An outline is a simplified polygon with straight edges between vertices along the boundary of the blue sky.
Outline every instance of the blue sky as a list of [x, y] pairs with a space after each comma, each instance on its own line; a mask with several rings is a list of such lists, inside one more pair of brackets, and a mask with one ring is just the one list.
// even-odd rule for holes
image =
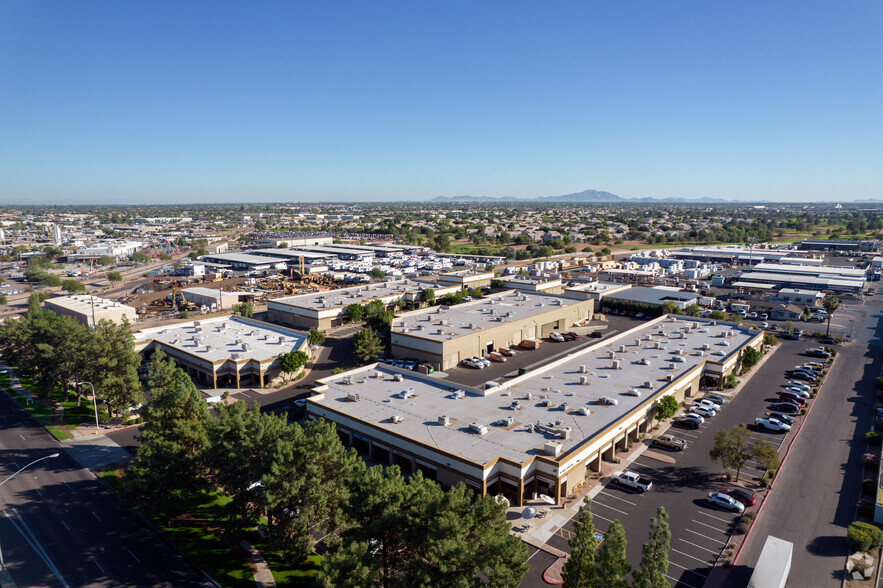
[[833, 201], [883, 197], [883, 3], [876, 0], [776, 2], [493, 2], [489, 1], [313, 2], [155, 2], [10, 0], [0, 4], [0, 203], [90, 203], [407, 200], [446, 195], [545, 196], [598, 188], [626, 197], [709, 197], [746, 200]]

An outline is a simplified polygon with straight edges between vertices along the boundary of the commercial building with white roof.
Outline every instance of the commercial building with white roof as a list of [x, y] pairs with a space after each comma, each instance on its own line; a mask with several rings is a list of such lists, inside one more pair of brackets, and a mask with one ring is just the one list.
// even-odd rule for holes
[[222, 253], [202, 256], [199, 259], [203, 261], [228, 265], [235, 269], [244, 270], [242, 269], [259, 271], [277, 269], [285, 269], [287, 266], [286, 259], [272, 257], [268, 257], [243, 253]]
[[47, 299], [44, 303], [45, 307], [57, 314], [70, 316], [82, 324], [91, 327], [102, 320], [109, 320], [115, 323], [121, 323], [124, 319], [131, 323], [136, 322], [136, 309], [118, 302], [90, 295], [74, 295]]
[[461, 360], [474, 356], [482, 356], [495, 349], [519, 344], [522, 340], [546, 337], [553, 332], [567, 329], [578, 322], [592, 320], [594, 300], [522, 291], [507, 291], [469, 302], [452, 306], [439, 306], [412, 312], [395, 318], [391, 328], [391, 351], [394, 356], [418, 359], [442, 370], [457, 366]]
[[728, 374], [739, 371], [744, 348], [761, 349], [764, 334], [734, 324], [664, 316], [487, 390], [466, 387], [442, 379], [377, 363], [319, 380], [307, 402], [307, 416], [334, 421], [343, 440], [382, 464], [399, 464], [405, 472], [420, 470], [428, 477], [448, 486], [462, 481], [483, 493], [501, 493], [520, 506], [534, 491], [548, 494], [557, 502], [601, 467], [601, 459], [609, 459], [649, 430], [652, 423], [651, 408], [661, 398], [671, 394], [679, 401], [697, 394], [702, 376], [711, 376], [721, 383]]
[[297, 349], [309, 353], [308, 334], [303, 332], [239, 316], [227, 316], [147, 329], [135, 333], [135, 350], [145, 358], [155, 349], [160, 349], [171, 358], [197, 382], [212, 388], [252, 386], [263, 387], [279, 374], [279, 357]]

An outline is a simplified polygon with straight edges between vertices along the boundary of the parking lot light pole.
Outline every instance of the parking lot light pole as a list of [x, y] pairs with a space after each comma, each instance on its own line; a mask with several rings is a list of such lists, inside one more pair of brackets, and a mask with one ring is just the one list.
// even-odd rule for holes
[[97, 407], [97, 403], [94, 386], [91, 382], [78, 382], [78, 385], [89, 384], [92, 389], [93, 405], [95, 413], [95, 417], [96, 427], [95, 435], [99, 435], [99, 423]]
[[[60, 453], [57, 452], [52, 454], [44, 456], [29, 463], [8, 477], [0, 483], [1, 486], [13, 478], [18, 474], [35, 464], [48, 459], [59, 457]], [[2, 550], [0, 550], [0, 583], [5, 583], [10, 579], [8, 570], [5, 565], [2, 554]]]

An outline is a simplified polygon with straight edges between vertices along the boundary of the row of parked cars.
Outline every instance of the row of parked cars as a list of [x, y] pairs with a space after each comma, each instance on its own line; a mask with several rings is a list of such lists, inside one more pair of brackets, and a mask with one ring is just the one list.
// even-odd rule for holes
[[[771, 406], [772, 411], [765, 417], [759, 417], [755, 419], [755, 426], [770, 431], [787, 433], [794, 423], [794, 419], [787, 415], [799, 413], [807, 404], [810, 398], [812, 386], [816, 384], [827, 364], [816, 362], [807, 362], [796, 366], [790, 372], [791, 378], [784, 384], [783, 389], [778, 392], [778, 401]], [[832, 355], [824, 349], [806, 349], [807, 355], [829, 359]]]
[[704, 422], [706, 418], [713, 418], [729, 400], [717, 394], [708, 394], [704, 397], [694, 402], [685, 413], [673, 421], [674, 425], [684, 428], [693, 429], [699, 429]]
[[487, 357], [480, 357], [476, 356], [464, 359], [460, 363], [462, 365], [476, 369], [483, 369], [488, 367], [491, 365], [491, 361], [501, 362], [505, 362], [507, 358], [515, 355], [516, 352], [506, 347], [502, 347], [494, 351], [489, 353]]
[[392, 366], [401, 368], [409, 370], [416, 370], [418, 364], [418, 360], [409, 359], [405, 360], [399, 359], [388, 358], [381, 360], [381, 362]]

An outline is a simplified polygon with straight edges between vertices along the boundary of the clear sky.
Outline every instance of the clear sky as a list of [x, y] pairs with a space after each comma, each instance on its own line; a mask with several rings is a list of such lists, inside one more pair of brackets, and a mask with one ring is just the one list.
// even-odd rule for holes
[[423, 1], [173, 1], [7, 0], [0, 3], [0, 203], [116, 203], [406, 200], [446, 195], [546, 196], [598, 188], [626, 197], [662, 197], [842, 201], [883, 196], [883, 2], [872, 0], [619, 2]]

